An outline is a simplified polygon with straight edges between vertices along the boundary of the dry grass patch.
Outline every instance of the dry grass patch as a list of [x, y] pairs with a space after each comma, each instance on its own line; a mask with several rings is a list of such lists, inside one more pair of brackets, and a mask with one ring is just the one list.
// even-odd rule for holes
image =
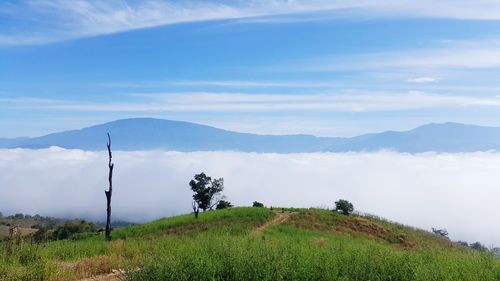
[[119, 266], [118, 259], [117, 257], [105, 256], [100, 256], [96, 257], [88, 258], [77, 261], [74, 267], [75, 272], [83, 276], [92, 276], [110, 273]]

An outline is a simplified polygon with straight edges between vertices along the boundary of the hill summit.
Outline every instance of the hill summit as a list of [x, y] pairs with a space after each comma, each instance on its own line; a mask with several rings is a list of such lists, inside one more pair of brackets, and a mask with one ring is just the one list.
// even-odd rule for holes
[[105, 242], [102, 233], [87, 233], [64, 240], [45, 242], [42, 246], [28, 243], [13, 250], [15, 254], [7, 256], [0, 250], [0, 280], [91, 280], [127, 280], [334, 280], [388, 280], [411, 281], [446, 280], [462, 281], [479, 280], [500, 280], [500, 261], [487, 251], [477, 251], [428, 232], [385, 221], [373, 216], [345, 215], [330, 210], [318, 209], [290, 209], [255, 207], [240, 207], [202, 212], [197, 220], [193, 213], [159, 220], [150, 223], [125, 227], [113, 231], [113, 241]]

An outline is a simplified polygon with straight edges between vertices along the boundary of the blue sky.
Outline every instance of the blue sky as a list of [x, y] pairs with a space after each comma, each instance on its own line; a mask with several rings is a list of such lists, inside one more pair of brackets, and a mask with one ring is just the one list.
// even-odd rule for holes
[[71, 1], [7, 1], [0, 2], [0, 137], [32, 136], [124, 118], [147, 116], [197, 122], [232, 130], [267, 134], [306, 133], [324, 136], [347, 136], [383, 130], [406, 130], [426, 123], [450, 121], [495, 126], [500, 125], [500, 2], [487, 0], [475, 1], [390, 1], [372, 0], [334, 1]]

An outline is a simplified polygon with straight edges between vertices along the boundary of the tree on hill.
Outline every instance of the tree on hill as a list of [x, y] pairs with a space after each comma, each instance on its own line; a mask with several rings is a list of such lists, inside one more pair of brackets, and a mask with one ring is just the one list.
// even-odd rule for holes
[[21, 213], [17, 213], [13, 216], [10, 216], [14, 219], [24, 219], [24, 214]]
[[221, 200], [220, 200], [216, 207], [217, 210], [229, 208], [233, 207], [233, 206], [229, 201]]
[[[88, 222], [84, 220], [73, 220], [67, 222], [62, 226], [58, 227], [53, 233], [53, 237], [51, 237], [55, 240], [60, 240], [67, 239], [74, 235], [74, 234], [81, 233], [96, 232], [97, 228], [93, 223]], [[43, 230], [42, 232], [38, 234], [41, 236], [43, 235]]]
[[213, 179], [202, 172], [202, 173], [195, 175], [193, 180], [189, 181], [189, 185], [192, 191], [194, 192], [193, 197], [192, 207], [196, 218], [198, 218], [199, 211], [200, 209], [204, 211], [208, 210], [212, 210], [223, 198], [221, 194], [224, 188], [224, 182], [223, 178]]
[[448, 236], [449, 235], [447, 230], [445, 229], [438, 229], [432, 228], [432, 232], [437, 235], [447, 239], [449, 239]]
[[33, 234], [33, 238], [36, 243], [41, 243], [45, 242], [49, 239], [48, 228], [42, 227], [41, 227]]
[[471, 244], [470, 243], [470, 248], [475, 249], [473, 250], [483, 251], [481, 252], [486, 251], [488, 250], [486, 246], [485, 246], [479, 242], [475, 242]]
[[340, 212], [345, 215], [348, 215], [354, 211], [354, 208], [352, 203], [346, 200], [341, 199], [335, 202], [336, 207], [335, 211]]
[[260, 202], [256, 201], [254, 201], [252, 206], [255, 207], [264, 207], [264, 204]]

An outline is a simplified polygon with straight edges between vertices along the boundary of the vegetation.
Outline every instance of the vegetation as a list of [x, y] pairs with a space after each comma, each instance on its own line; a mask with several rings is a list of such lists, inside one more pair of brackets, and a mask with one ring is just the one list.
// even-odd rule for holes
[[252, 206], [255, 207], [264, 207], [264, 204], [260, 202], [256, 201], [254, 201]]
[[432, 232], [437, 235], [445, 238], [448, 238], [448, 234], [449, 235], [447, 230], [445, 229], [438, 229], [432, 228]]
[[[67, 222], [62, 226], [59, 227], [53, 232], [52, 236], [53, 240], [60, 240], [67, 239], [72, 237], [76, 234], [97, 232], [97, 228], [95, 224], [88, 222], [84, 220], [73, 220]], [[42, 229], [38, 230], [41, 231]]]
[[[38, 215], [31, 215], [18, 213], [14, 215], [0, 217], [0, 241], [8, 238], [10, 230], [13, 227], [18, 226], [21, 233], [21, 236], [26, 237], [28, 236], [31, 237], [40, 230], [47, 232], [52, 230], [64, 224], [65, 220], [57, 218], [51, 217], [46, 217]], [[42, 238], [38, 236], [33, 239]]]
[[[500, 280], [500, 262], [492, 253], [473, 250], [424, 231], [388, 222], [375, 217], [350, 215], [318, 209], [296, 209], [276, 213], [266, 208], [231, 208], [201, 213], [198, 219], [191, 215], [185, 215], [168, 218], [141, 225], [133, 225], [114, 231], [112, 242], [105, 242], [100, 233], [71, 240], [50, 241], [40, 245], [25, 242], [17, 246], [11, 255], [6, 255], [4, 251], [0, 251], [0, 280], [76, 280], [110, 272], [114, 269], [123, 269], [127, 280], [351, 280], [482, 280]], [[257, 227], [263, 230], [255, 235]]]
[[202, 173], [195, 175], [193, 180], [189, 181], [189, 185], [192, 191], [194, 192], [193, 197], [192, 207], [196, 218], [198, 218], [200, 208], [204, 211], [208, 210], [212, 210], [214, 206], [216, 206], [223, 197], [220, 195], [224, 188], [224, 182], [223, 178], [217, 179], [213, 179], [202, 172]]
[[233, 206], [229, 201], [221, 200], [220, 200], [216, 207], [217, 210], [219, 210], [233, 207]]
[[475, 250], [480, 251], [487, 251], [488, 249], [487, 247], [483, 245], [479, 242], [475, 242], [471, 244], [470, 243], [469, 247]]
[[335, 210], [345, 215], [348, 215], [354, 211], [354, 208], [352, 203], [346, 200], [341, 199], [335, 202], [336, 208]]
[[0, 216], [0, 226], [13, 226], [17, 225], [24, 228], [38, 228], [43, 227], [52, 228], [64, 224], [65, 220], [60, 218], [40, 216], [39, 214], [33, 215], [18, 213], [18, 214], [7, 216]]

